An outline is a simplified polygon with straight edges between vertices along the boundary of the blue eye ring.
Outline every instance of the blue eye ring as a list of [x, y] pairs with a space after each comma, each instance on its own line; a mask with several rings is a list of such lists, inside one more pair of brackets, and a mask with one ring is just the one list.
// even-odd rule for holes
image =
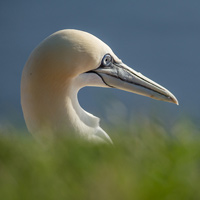
[[102, 64], [105, 66], [108, 66], [112, 63], [113, 59], [111, 55], [109, 54], [105, 54], [102, 60]]

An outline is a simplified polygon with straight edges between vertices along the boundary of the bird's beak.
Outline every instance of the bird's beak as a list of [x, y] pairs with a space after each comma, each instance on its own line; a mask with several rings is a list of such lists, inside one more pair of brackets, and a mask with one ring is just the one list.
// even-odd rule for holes
[[122, 63], [114, 63], [108, 67], [100, 67], [90, 72], [92, 72], [98, 74], [106, 85], [110, 87], [116, 88], [130, 92], [135, 93], [146, 96], [151, 98], [168, 102], [174, 103], [178, 105], [178, 102], [176, 98], [173, 94], [163, 87], [136, 71], [126, 65]]

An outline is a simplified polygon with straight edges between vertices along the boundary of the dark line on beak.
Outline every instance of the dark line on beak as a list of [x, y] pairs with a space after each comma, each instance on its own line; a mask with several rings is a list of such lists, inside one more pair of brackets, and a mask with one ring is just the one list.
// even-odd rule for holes
[[[136, 85], [140, 87], [142, 87], [146, 89], [154, 92], [166, 97], [169, 98], [169, 96], [164, 94], [160, 92], [147, 87], [147, 86], [142, 85], [132, 81], [125, 80], [120, 77], [113, 76], [114, 75], [108, 75], [113, 77], [116, 78], [117, 78], [121, 80], [122, 81], [132, 84]], [[154, 86], [156, 85], [149, 83], [151, 82], [146, 81], [148, 83]], [[162, 89], [163, 92], [164, 90], [162, 88], [158, 87], [156, 88]], [[144, 82], [145, 80], [146, 79], [142, 79]], [[140, 78], [139, 75], [138, 78]]]
[[111, 88], [116, 88], [112, 86], [106, 83], [106, 82], [101, 75], [94, 71], [89, 71], [84, 73], [93, 73], [99, 76], [102, 80], [104, 84]]
[[[118, 67], [123, 69], [124, 70], [125, 70], [130, 73], [134, 75], [140, 79], [141, 79], [146, 82], [162, 90], [164, 89], [156, 85], [141, 77], [136, 74], [130, 70], [124, 67], [123, 66], [123, 65], [118, 64], [120, 65], [116, 64], [117, 66]], [[153, 89], [153, 91], [154, 91], [154, 90]]]
[[[164, 97], [170, 98], [169, 96], [162, 93], [158, 91], [152, 89], [140, 84], [136, 83], [132, 81], [125, 80], [122, 78], [118, 76], [115, 76], [111, 74], [105, 74], [107, 75], [121, 80], [121, 81], [136, 85], [140, 87], [142, 87], [148, 90], [152, 91], [161, 95], [162, 96], [166, 96]], [[144, 80], [143, 81], [148, 83], [158, 88], [159, 89], [160, 89], [165, 92], [163, 89], [157, 86], [146, 80], [142, 78], [136, 74], [125, 68], [120, 65], [116, 65], [115, 63], [115, 67], [116, 66], [123, 69], [124, 70], [128, 71], [127, 72], [136, 76], [140, 79]], [[114, 88], [119, 89], [115, 87], [108, 84], [104, 79], [98, 72], [94, 71], [89, 71], [85, 73], [94, 73], [96, 74], [101, 78], [105, 85], [106, 85], [111, 88]]]

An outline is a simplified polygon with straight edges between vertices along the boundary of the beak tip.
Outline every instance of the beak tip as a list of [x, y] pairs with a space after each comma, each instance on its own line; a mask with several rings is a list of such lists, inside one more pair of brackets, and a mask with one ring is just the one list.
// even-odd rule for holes
[[175, 99], [177, 98], [173, 96], [173, 99], [172, 97], [170, 98], [172, 103], [177, 104], [175, 105], [179, 105], [179, 103], [177, 99]]
[[173, 103], [177, 104], [175, 105], [179, 105], [179, 102], [177, 101]]

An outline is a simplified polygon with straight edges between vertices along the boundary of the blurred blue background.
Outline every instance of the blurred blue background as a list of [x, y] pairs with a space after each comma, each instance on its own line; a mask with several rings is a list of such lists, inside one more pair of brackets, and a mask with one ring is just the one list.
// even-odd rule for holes
[[196, 0], [170, 0], [166, 1], [154, 0], [109, 0], [111, 1], [77, 0], [70, 1], [62, 0], [43, 0], [27, 1], [23, 0], [13, 1], [8, 0], [0, 2], [0, 96], [0, 124], [10, 123], [19, 126], [24, 126], [23, 117], [20, 104], [20, 80], [23, 67], [31, 52], [44, 38], [56, 31], [62, 29], [71, 28], [83, 30], [93, 34], [108, 44], [123, 62], [170, 90], [179, 100], [180, 106], [178, 106], [168, 103], [156, 101], [145, 97], [114, 89], [92, 88], [86, 88], [81, 90], [79, 94], [80, 103], [84, 109], [104, 119], [102, 123], [107, 121], [113, 123], [118, 120], [124, 121], [137, 114], [144, 115], [149, 114], [169, 123], [173, 123], [178, 119], [186, 115], [198, 119], [200, 116], [200, 96], [199, 92], [200, 74], [200, 1]]

